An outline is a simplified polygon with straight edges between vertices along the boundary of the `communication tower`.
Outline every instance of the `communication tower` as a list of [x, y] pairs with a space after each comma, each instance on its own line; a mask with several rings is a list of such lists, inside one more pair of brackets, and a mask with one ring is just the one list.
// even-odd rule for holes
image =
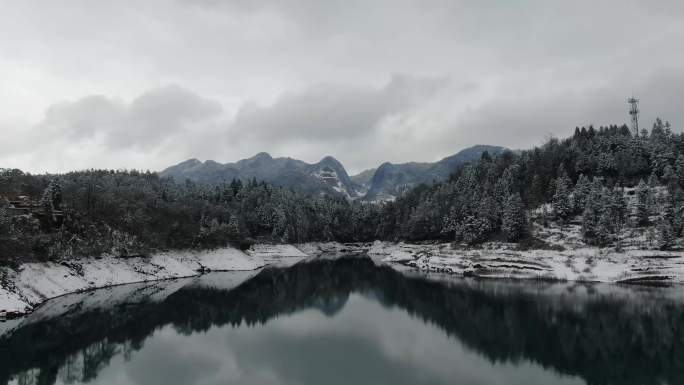
[[638, 118], [639, 111], [638, 107], [639, 99], [636, 98], [632, 96], [632, 97], [627, 100], [629, 105], [630, 105], [629, 113], [631, 117], [631, 121], [632, 129], [637, 137], [639, 135]]

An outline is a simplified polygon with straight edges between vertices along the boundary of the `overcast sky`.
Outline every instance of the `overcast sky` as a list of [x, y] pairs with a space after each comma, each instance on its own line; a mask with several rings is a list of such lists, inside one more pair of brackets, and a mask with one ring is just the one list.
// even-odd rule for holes
[[15, 167], [34, 172], [54, 172], [87, 168], [137, 168], [157, 170], [189, 158], [229, 162], [263, 152], [315, 162], [327, 154], [338, 158], [352, 173], [384, 162], [434, 161], [470, 145], [487, 144], [521, 148], [535, 146], [550, 136], [566, 136], [578, 125], [628, 122], [626, 98], [633, 93], [641, 98], [642, 124], [650, 127], [656, 115], [670, 120], [676, 133], [684, 126], [684, 2], [677, 0], [554, 1], [358, 0], [297, 1], [293, 0], [216, 0], [76, 1], [0, 0], [0, 167]]

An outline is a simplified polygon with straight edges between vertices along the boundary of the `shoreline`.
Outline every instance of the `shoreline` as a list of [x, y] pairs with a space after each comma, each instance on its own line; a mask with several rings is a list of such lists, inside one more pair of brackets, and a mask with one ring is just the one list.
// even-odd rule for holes
[[479, 248], [455, 248], [449, 243], [433, 243], [415, 244], [376, 241], [372, 243], [341, 243], [333, 242], [294, 244], [257, 244], [245, 252], [231, 247], [198, 251], [172, 251], [155, 254], [149, 257], [122, 258], [106, 257], [64, 261], [22, 264], [18, 269], [0, 267], [0, 321], [24, 316], [32, 312], [47, 300], [70, 294], [129, 284], [192, 277], [218, 271], [250, 271], [296, 259], [339, 256], [347, 254], [365, 254], [380, 262], [424, 272], [444, 273], [453, 276], [484, 278], [613, 283], [618, 284], [684, 284], [684, 252], [668, 252], [634, 249], [621, 252], [588, 247], [561, 251], [547, 250], [516, 250], [513, 244], [489, 243]]
[[[249, 254], [231, 247], [209, 250], [185, 250], [162, 252], [146, 257], [123, 258], [107, 257], [47, 262], [25, 263], [15, 269], [8, 267], [0, 267], [0, 320], [16, 318], [31, 313], [47, 300], [74, 293], [86, 292], [91, 290], [143, 282], [149, 282], [191, 277], [218, 271], [249, 271], [256, 270], [270, 264], [267, 250], [255, 250]], [[291, 245], [278, 245], [279, 254], [286, 256], [306, 256]]]
[[618, 252], [610, 248], [582, 247], [558, 251], [537, 249], [525, 250], [517, 250], [514, 244], [493, 242], [484, 244], [481, 248], [454, 248], [450, 243], [416, 244], [397, 243], [393, 244], [375, 242], [367, 254], [381, 258], [382, 262], [394, 263], [416, 268], [421, 271], [446, 273], [457, 275], [487, 278], [534, 279], [538, 280], [635, 284], [684, 284], [684, 251], [662, 251], [634, 248]]

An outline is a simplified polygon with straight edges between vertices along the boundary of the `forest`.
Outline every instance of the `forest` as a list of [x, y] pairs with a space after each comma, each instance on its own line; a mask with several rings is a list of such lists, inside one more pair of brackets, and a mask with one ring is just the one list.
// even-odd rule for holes
[[[146, 255], [158, 250], [220, 247], [229, 244], [244, 248], [256, 242], [279, 242], [296, 243], [312, 241], [357, 242], [379, 240], [416, 242], [429, 240], [450, 241], [473, 245], [492, 240], [518, 242], [521, 247], [537, 247], [531, 229], [531, 219], [559, 223], [581, 221], [583, 238], [589, 244], [599, 246], [614, 245], [621, 230], [627, 227], [652, 227], [656, 229], [657, 247], [668, 250], [682, 234], [684, 202], [684, 134], [672, 132], [670, 124], [657, 118], [651, 129], [633, 133], [626, 125], [576, 128], [573, 135], [562, 139], [552, 138], [542, 145], [529, 150], [504, 152], [495, 156], [483, 152], [481, 159], [458, 168], [448, 180], [430, 185], [418, 185], [394, 201], [375, 203], [349, 200], [336, 195], [311, 195], [253, 180], [214, 185], [175, 181], [148, 171], [124, 170], [85, 170], [56, 175], [32, 175], [16, 169], [0, 169], [0, 264], [11, 264], [33, 260], [55, 260], [109, 254], [123, 257]], [[18, 214], [9, 202], [19, 199], [34, 203], [31, 214]], [[629, 205], [630, 193], [635, 203]]]

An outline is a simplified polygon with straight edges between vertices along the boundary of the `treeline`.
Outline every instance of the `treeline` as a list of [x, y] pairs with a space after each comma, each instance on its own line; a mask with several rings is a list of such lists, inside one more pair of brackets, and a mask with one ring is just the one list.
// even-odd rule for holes
[[[473, 244], [489, 240], [531, 241], [529, 212], [537, 207], [534, 220], [555, 221], [560, 224], [580, 218], [586, 242], [602, 246], [616, 242], [621, 231], [627, 226], [657, 226], [657, 245], [667, 249], [682, 232], [682, 211], [684, 207], [684, 135], [672, 133], [669, 124], [657, 120], [650, 131], [644, 130], [635, 136], [626, 126], [576, 128], [573, 136], [562, 140], [552, 139], [535, 149], [517, 152], [508, 151], [493, 157], [484, 152], [479, 161], [461, 167], [446, 181], [429, 186], [419, 185], [395, 201], [379, 204], [350, 201], [338, 196], [322, 195], [313, 196], [255, 181], [239, 181], [213, 186], [186, 181], [179, 183], [150, 172], [99, 170], [80, 171], [59, 175], [33, 175], [10, 169], [0, 170], [0, 220], [0, 261], [48, 259], [109, 254], [124, 256], [147, 254], [159, 249], [216, 247], [230, 243], [244, 247], [256, 241], [295, 242], [315, 241], [428, 240], [452, 240]], [[15, 199], [22, 194], [39, 203], [37, 215], [14, 215], [6, 198]], [[628, 205], [624, 188], [637, 186], [633, 205]]]
[[[650, 131], [642, 130], [639, 134], [631, 133], [627, 126], [576, 128], [573, 136], [565, 139], [551, 139], [543, 145], [530, 150], [516, 152], [508, 151], [496, 157], [484, 153], [479, 161], [465, 166], [456, 171], [447, 182], [415, 188], [406, 195], [383, 207], [379, 233], [383, 237], [417, 240], [446, 238], [475, 244], [490, 239], [529, 240], [530, 233], [527, 215], [531, 209], [539, 208], [535, 218], [545, 222], [554, 220], [561, 225], [581, 215], [582, 233], [588, 243], [603, 246], [615, 243], [623, 227], [657, 225], [656, 243], [662, 248], [670, 248], [674, 239], [682, 235], [682, 212], [684, 208], [684, 135], [672, 133], [669, 123], [657, 119]], [[634, 204], [628, 205], [625, 187], [638, 186]]]
[[[107, 254], [123, 256], [144, 255], [156, 250], [186, 248], [211, 248], [229, 244], [245, 247], [258, 240], [294, 243], [308, 241], [338, 240], [344, 242], [373, 239], [373, 218], [377, 217], [380, 207], [346, 200], [336, 196], [312, 196], [253, 180], [246, 183], [236, 180], [226, 184], [212, 186], [190, 182], [178, 183], [150, 172], [99, 170], [82, 171], [53, 176], [45, 175], [33, 176], [20, 170], [0, 170], [0, 195], [14, 199], [24, 194], [37, 203], [39, 215], [12, 215], [7, 198], [0, 202], [0, 255], [4, 261], [89, 256]], [[62, 215], [57, 222], [54, 213]]]

